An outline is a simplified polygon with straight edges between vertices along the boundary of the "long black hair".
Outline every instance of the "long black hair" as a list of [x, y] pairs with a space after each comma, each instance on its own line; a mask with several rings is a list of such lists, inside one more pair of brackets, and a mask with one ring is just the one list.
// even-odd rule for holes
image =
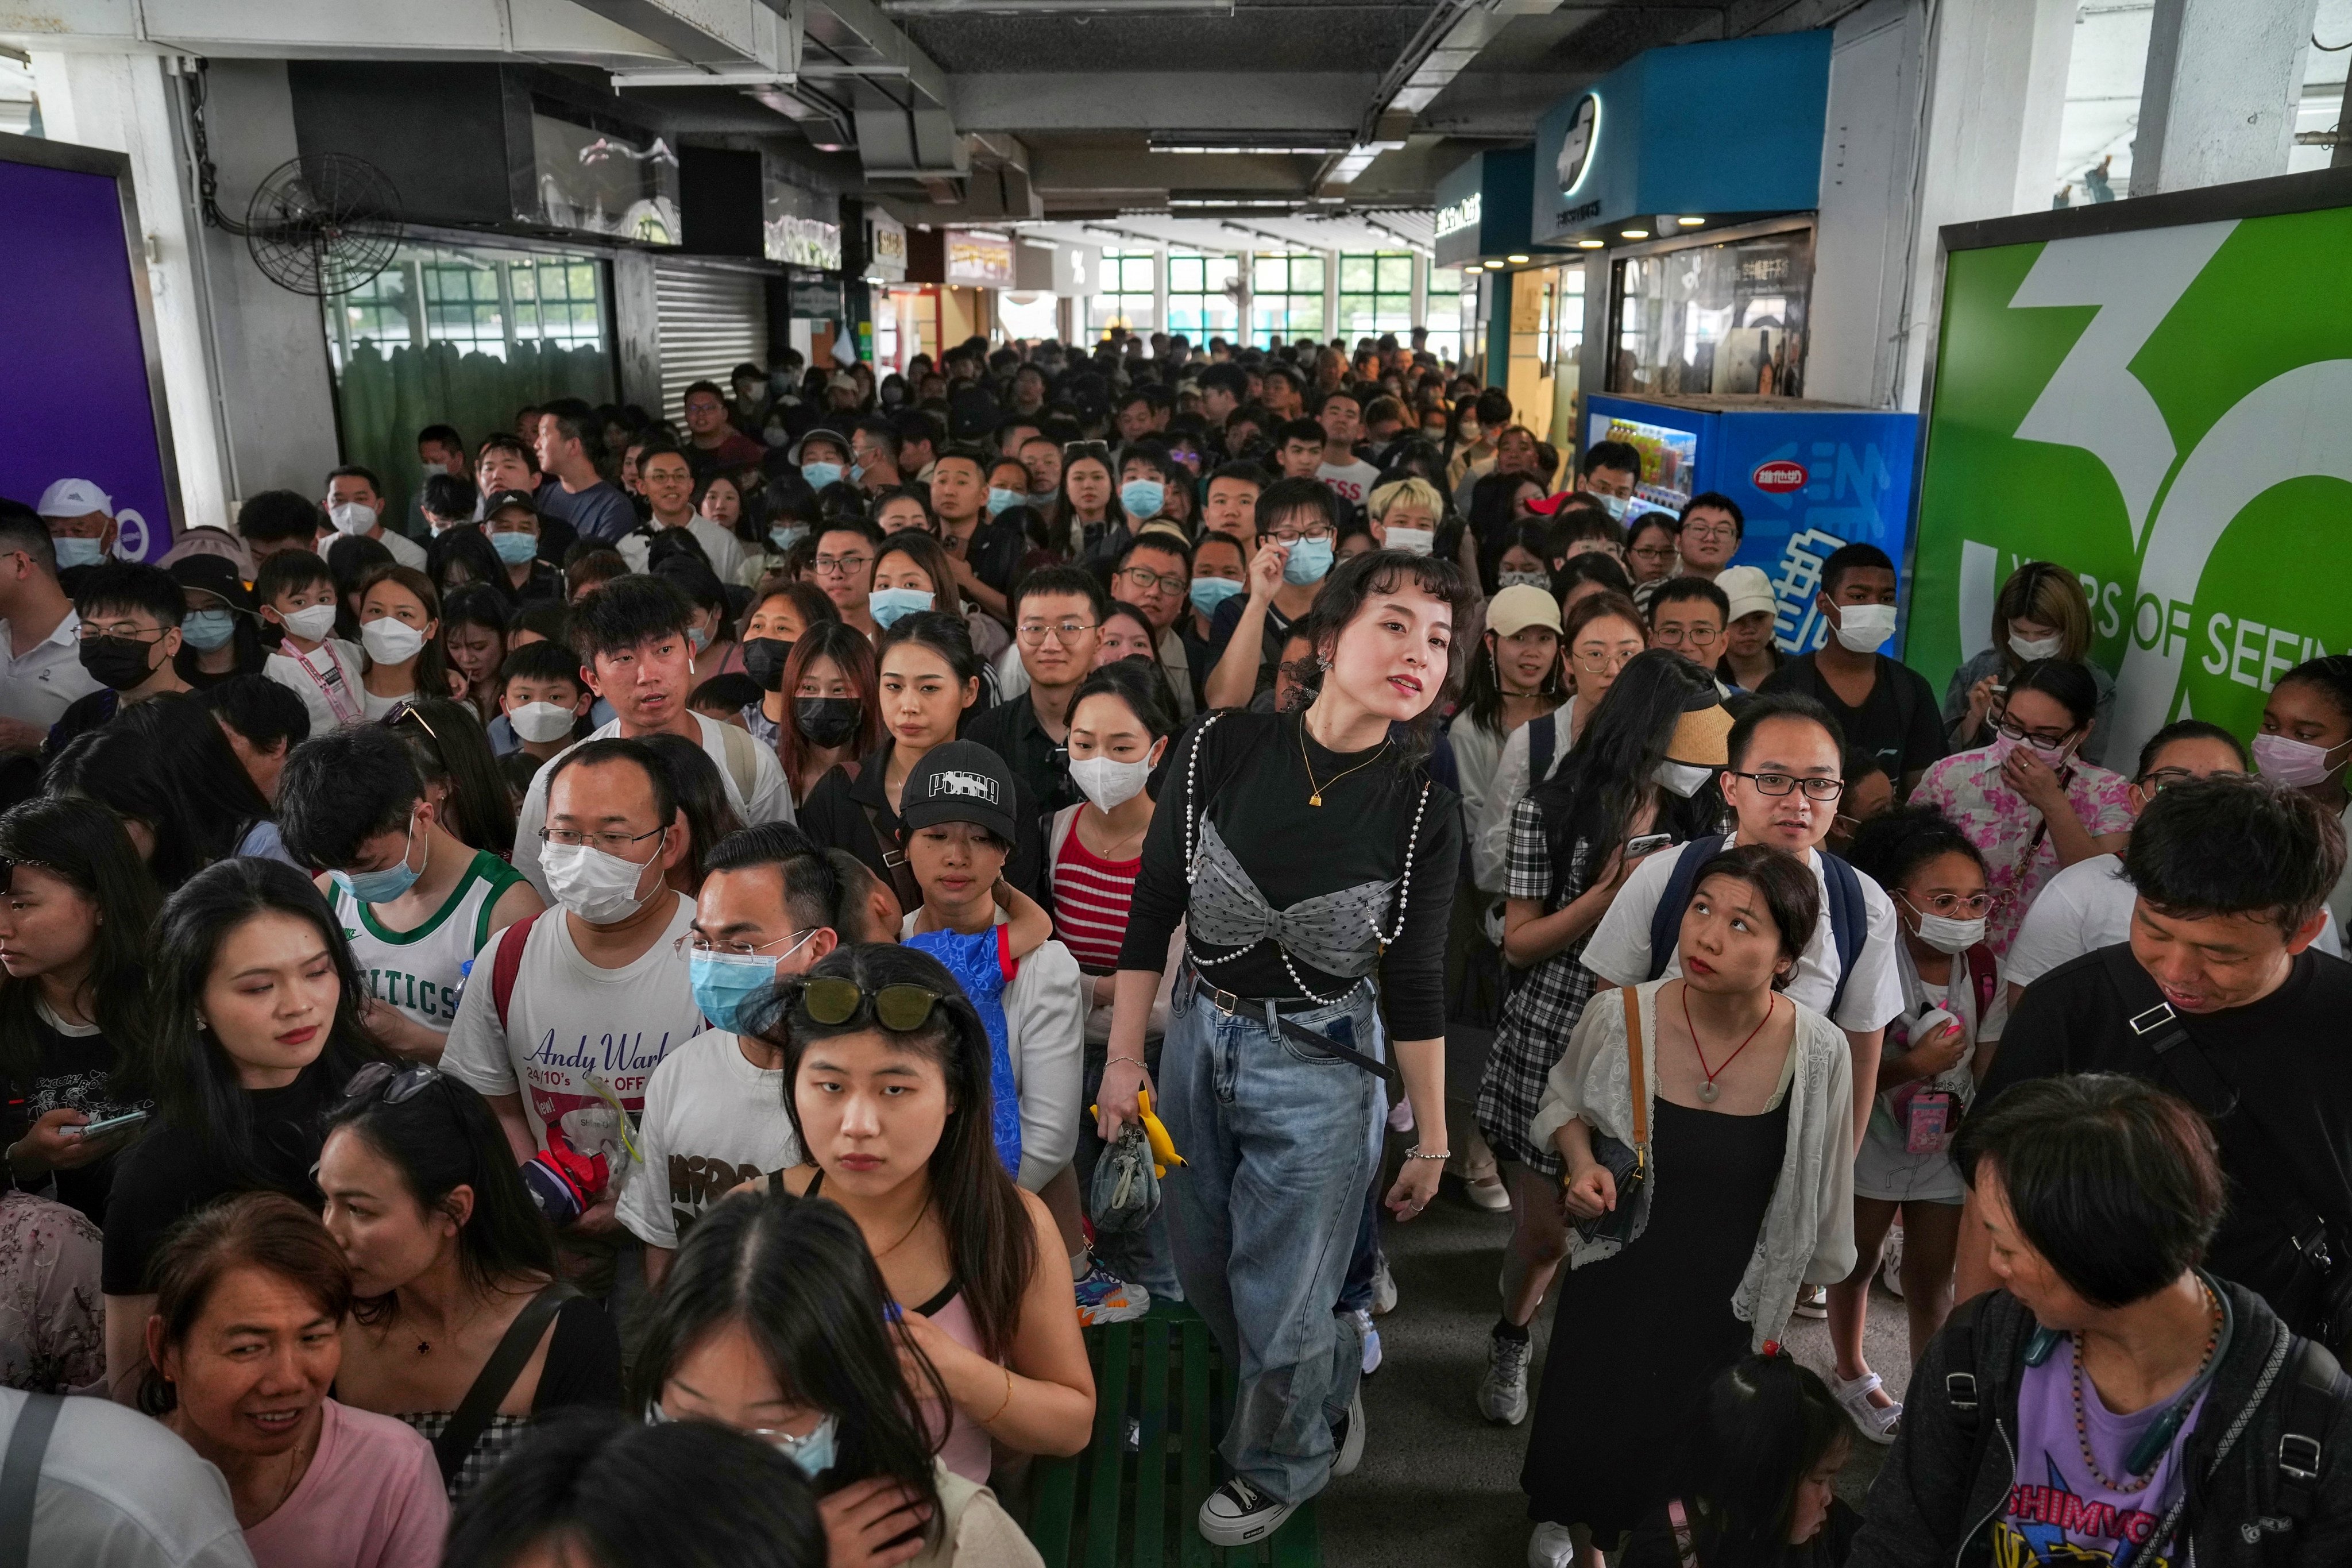
[[516, 818], [512, 797], [502, 779], [481, 721], [471, 704], [438, 696], [409, 701], [387, 721], [392, 731], [404, 742], [428, 792], [437, 784], [449, 792], [442, 823], [453, 836], [475, 848], [503, 856], [515, 840]]
[[[1499, 651], [1482, 637], [1468, 661], [1464, 704], [1466, 719], [1492, 734], [1504, 735], [1505, 695], [1499, 675]], [[1556, 634], [1556, 650], [1535, 693], [1556, 707], [1569, 700], [1564, 668], [1565, 640]]]
[[[97, 909], [91, 964], [79, 1002], [116, 1051], [119, 1068], [130, 1068], [137, 1044], [145, 1038], [145, 962], [161, 899], [146, 867], [114, 814], [96, 801], [72, 796], [53, 796], [21, 803], [0, 816], [0, 861], [38, 868], [67, 883]], [[39, 980], [14, 980], [0, 972], [0, 1068], [20, 1094], [28, 1090], [41, 1066], [33, 1026]]]
[[[929, 1516], [924, 1538], [936, 1542], [941, 1523], [933, 1464], [935, 1447], [918, 1392], [901, 1370], [912, 1342], [888, 1317], [888, 1291], [861, 1233], [845, 1211], [828, 1200], [761, 1193], [734, 1194], [702, 1214], [679, 1247], [635, 1362], [632, 1407], [652, 1409], [680, 1361], [708, 1334], [731, 1321], [753, 1341], [786, 1397], [835, 1415], [840, 1422], [835, 1464], [816, 1483], [826, 1493], [869, 1478], [887, 1477], [911, 1493]], [[912, 1353], [924, 1384], [919, 1396], [944, 1407], [949, 1402], [943, 1384], [919, 1350]]]
[[1670, 650], [1650, 649], [1628, 662], [1589, 721], [1585, 732], [1549, 777], [1535, 784], [1528, 794], [1542, 815], [1553, 875], [1553, 900], [1565, 890], [1580, 853], [1587, 858], [1586, 877], [1595, 874], [1652, 791], [1658, 799], [1653, 831], [1672, 833], [1678, 843], [1714, 829], [1725, 812], [1715, 777], [1687, 799], [1656, 785], [1656, 775], [1683, 713], [1716, 701], [1714, 679], [1696, 664]]
[[197, 872], [168, 900], [155, 926], [146, 1073], [163, 1120], [196, 1136], [205, 1159], [247, 1184], [266, 1185], [254, 1157], [250, 1096], [239, 1082], [236, 1068], [213, 1032], [196, 1022], [203, 995], [223, 946], [247, 921], [277, 913], [305, 921], [318, 932], [340, 983], [337, 1005], [317, 1062], [336, 1090], [365, 1062], [391, 1058], [360, 1024], [364, 988], [341, 926], [315, 885], [297, 868], [275, 859], [233, 857]]
[[[527, 1191], [503, 1131], [479, 1093], [455, 1078], [437, 1073], [422, 1089], [396, 1104], [386, 1101], [380, 1084], [339, 1101], [324, 1118], [321, 1140], [346, 1130], [394, 1167], [417, 1205], [427, 1213], [443, 1208], [455, 1188], [470, 1188], [473, 1205], [457, 1237], [459, 1272], [475, 1289], [486, 1296], [522, 1280], [532, 1290], [557, 1273], [556, 1248], [546, 1221]], [[364, 1323], [388, 1317], [396, 1303], [389, 1296], [354, 1301], [354, 1315]]]
[[728, 797], [726, 782], [718, 766], [698, 743], [673, 733], [650, 733], [639, 738], [656, 756], [667, 774], [673, 796], [690, 833], [693, 879], [698, 889], [705, 874], [709, 855], [720, 841], [745, 826]]
[[992, 1132], [991, 1047], [982, 1018], [947, 969], [928, 952], [887, 942], [838, 947], [812, 968], [807, 976], [853, 979], [868, 996], [889, 985], [913, 985], [941, 998], [919, 1027], [904, 1033], [884, 1029], [867, 1004], [843, 1025], [820, 1025], [806, 1012], [803, 981], [783, 981], [751, 1017], [752, 1032], [782, 1052], [787, 1110], [803, 1148], [809, 1146], [795, 1093], [799, 1067], [808, 1047], [825, 1038], [870, 1033], [940, 1064], [952, 1107], [927, 1166], [931, 1196], [940, 1212], [951, 1264], [986, 1355], [1003, 1356], [1017, 1333], [1023, 1300], [1038, 1257], [1036, 1229], [1015, 1184], [998, 1159]]
[[1679, 1450], [1674, 1495], [1681, 1499], [1691, 1521], [1696, 1555], [1711, 1568], [1777, 1568], [1787, 1560], [1800, 1483], [1848, 1429], [1843, 1415], [1820, 1377], [1783, 1352], [1750, 1354], [1719, 1373], [1707, 1388]]
[[1328, 671], [1339, 636], [1375, 596], [1414, 587], [1446, 602], [1452, 613], [1454, 636], [1448, 640], [1445, 677], [1425, 708], [1396, 736], [1399, 759], [1408, 766], [1419, 764], [1431, 752], [1439, 715], [1450, 707], [1461, 689], [1465, 660], [1460, 634], [1468, 624], [1476, 595], [1458, 565], [1444, 558], [1383, 550], [1366, 552], [1339, 563], [1329, 574], [1307, 616], [1305, 631], [1314, 653]]
[[270, 808], [199, 697], [187, 693], [165, 693], [123, 707], [108, 725], [77, 739], [52, 768], [47, 788], [51, 795], [73, 794], [96, 800], [121, 818], [141, 822], [152, 835], [153, 848], [147, 863], [158, 887], [169, 893], [202, 868], [235, 855], [249, 829], [270, 816]]

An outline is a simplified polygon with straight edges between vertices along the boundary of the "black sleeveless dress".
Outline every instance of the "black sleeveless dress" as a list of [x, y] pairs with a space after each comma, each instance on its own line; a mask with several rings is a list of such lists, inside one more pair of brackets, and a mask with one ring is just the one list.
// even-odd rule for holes
[[1558, 1276], [1556, 1316], [1521, 1479], [1531, 1521], [1586, 1525], [1603, 1552], [1666, 1500], [1672, 1460], [1701, 1394], [1722, 1370], [1748, 1352], [1752, 1327], [1736, 1318], [1729, 1304], [1756, 1246], [1784, 1158], [1790, 1089], [1770, 1111], [1746, 1117], [1688, 1109], [1659, 1098], [1653, 1102], [1654, 1155], [1661, 1178], [1643, 1234], [1614, 1256]]

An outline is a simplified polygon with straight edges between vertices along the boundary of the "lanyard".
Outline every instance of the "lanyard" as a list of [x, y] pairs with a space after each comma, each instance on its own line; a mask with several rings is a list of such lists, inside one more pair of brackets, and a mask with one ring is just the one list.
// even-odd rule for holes
[[293, 658], [318, 689], [341, 724], [347, 725], [359, 721], [362, 710], [351, 700], [339, 662], [334, 658], [326, 641], [322, 640], [316, 651], [326, 655], [329, 663], [325, 678], [310, 661], [311, 656], [294, 652], [289, 644], [282, 642], [279, 651]]

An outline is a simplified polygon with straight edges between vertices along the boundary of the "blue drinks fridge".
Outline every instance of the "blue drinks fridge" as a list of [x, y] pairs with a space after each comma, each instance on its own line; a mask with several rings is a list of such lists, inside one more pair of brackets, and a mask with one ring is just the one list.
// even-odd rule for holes
[[1821, 564], [1837, 547], [1853, 542], [1874, 543], [1896, 564], [1899, 593], [1906, 597], [1916, 416], [1792, 399], [1694, 395], [1663, 400], [1600, 394], [1585, 399], [1586, 448], [1604, 439], [1629, 443], [1643, 454], [1637, 501], [1677, 514], [1693, 495], [1712, 490], [1731, 497], [1745, 516], [1744, 537], [1734, 563], [1759, 565], [1771, 579], [1776, 600], [1775, 637], [1784, 653], [1806, 652], [1820, 646], [1827, 633], [1815, 599]]

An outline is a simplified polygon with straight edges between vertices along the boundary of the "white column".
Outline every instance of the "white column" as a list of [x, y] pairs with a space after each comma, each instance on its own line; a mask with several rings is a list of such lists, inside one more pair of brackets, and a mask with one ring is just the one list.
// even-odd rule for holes
[[2130, 184], [2134, 195], [2273, 176], [2285, 172], [2318, 0], [2155, 0]]

